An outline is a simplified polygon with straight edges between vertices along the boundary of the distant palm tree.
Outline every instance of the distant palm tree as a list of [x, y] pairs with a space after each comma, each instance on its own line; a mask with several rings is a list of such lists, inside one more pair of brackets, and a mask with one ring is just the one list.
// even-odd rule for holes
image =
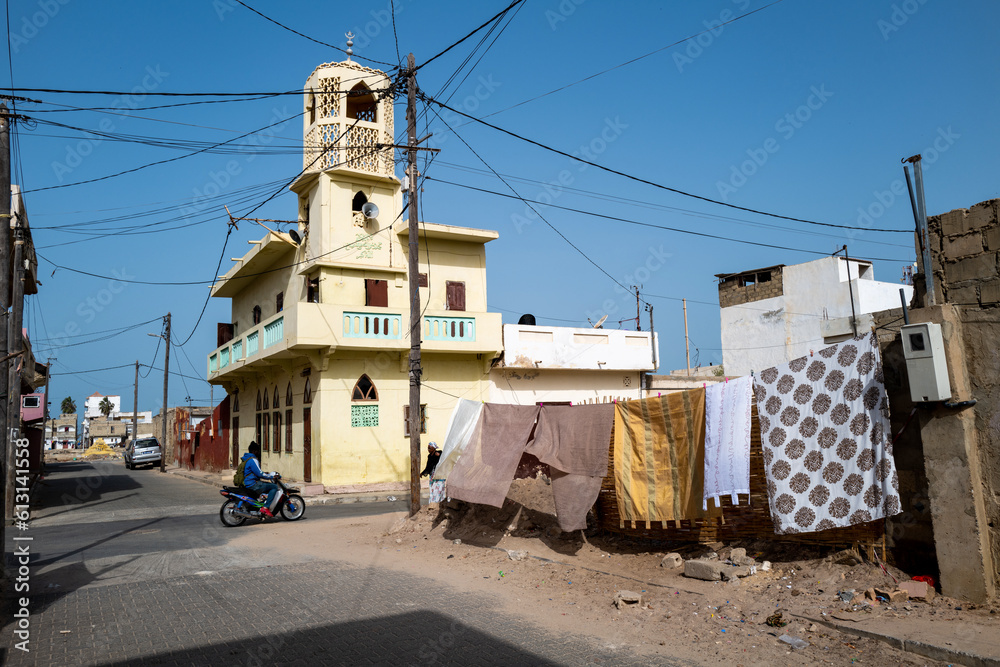
[[76, 411], [76, 405], [71, 397], [67, 397], [62, 400], [61, 405], [61, 412], [64, 414], [74, 414]]
[[102, 413], [106, 419], [114, 409], [113, 403], [110, 401], [109, 397], [105, 396], [99, 404], [98, 409]]

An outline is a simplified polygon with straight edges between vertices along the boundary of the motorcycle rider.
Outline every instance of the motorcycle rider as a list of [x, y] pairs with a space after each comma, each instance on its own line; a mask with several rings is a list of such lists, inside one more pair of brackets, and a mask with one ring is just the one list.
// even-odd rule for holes
[[241, 462], [247, 462], [244, 471], [244, 486], [257, 494], [267, 492], [267, 498], [265, 506], [261, 508], [261, 513], [268, 517], [274, 518], [270, 508], [277, 493], [278, 485], [265, 480], [273, 480], [276, 473], [269, 474], [262, 471], [259, 464], [259, 460], [261, 453], [260, 445], [253, 440], [248, 447], [248, 452], [241, 457]]

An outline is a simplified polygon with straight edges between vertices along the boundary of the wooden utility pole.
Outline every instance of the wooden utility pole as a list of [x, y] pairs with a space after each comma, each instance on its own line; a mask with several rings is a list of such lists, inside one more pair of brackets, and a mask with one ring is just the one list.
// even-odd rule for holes
[[418, 194], [416, 157], [417, 153], [415, 59], [411, 52], [408, 56], [407, 97], [407, 112], [408, 151], [407, 170], [409, 190], [408, 205], [409, 209], [408, 230], [408, 282], [410, 290], [410, 335], [409, 370], [409, 421], [408, 428], [410, 439], [410, 517], [420, 510], [420, 469], [421, 443], [420, 432], [421, 416], [420, 411], [421, 339], [420, 320], [418, 210], [417, 200]]
[[14, 487], [15, 469], [15, 429], [19, 439], [20, 430], [21, 378], [24, 366], [22, 323], [24, 296], [24, 231], [19, 220], [15, 220], [15, 240], [13, 254], [14, 277], [12, 283], [13, 292], [8, 331], [8, 342], [13, 354], [8, 371], [8, 389], [9, 393], [6, 464], [6, 485], [9, 492], [5, 500], [5, 516], [8, 521], [13, 521], [14, 494], [10, 492]]
[[[11, 252], [9, 226], [11, 214], [10, 126], [12, 120], [4, 103], [0, 102], [0, 314], [6, 316], [9, 308], [11, 267], [10, 258]], [[6, 467], [8, 446], [7, 415], [7, 402], [0, 399], [0, 481], [3, 485], [0, 489], [0, 503], [6, 508], [7, 497], [12, 495], [12, 490], [7, 484]], [[5, 320], [0, 325], [0, 359], [6, 359], [8, 352], [7, 328]], [[6, 397], [8, 393], [7, 361], [0, 362], [0, 397]], [[0, 521], [0, 544], [5, 544], [5, 521]]]
[[171, 314], [169, 311], [166, 316], [165, 327], [165, 353], [163, 391], [163, 417], [161, 433], [162, 437], [161, 442], [161, 457], [160, 472], [165, 474], [165, 461], [167, 454], [167, 433], [168, 403], [168, 385], [170, 342], [171, 320]]
[[[132, 439], [137, 440], [137, 426], [138, 404], [138, 390], [139, 368], [139, 361], [136, 359], [135, 368], [134, 397], [134, 406], [132, 424]], [[163, 447], [161, 447], [161, 458], [163, 454]], [[127, 445], [127, 443], [123, 443], [123, 447]]]
[[689, 343], [687, 314], [686, 299], [682, 299], [684, 320], [685, 340], [687, 370], [687, 376], [691, 376], [690, 361], [690, 356]]

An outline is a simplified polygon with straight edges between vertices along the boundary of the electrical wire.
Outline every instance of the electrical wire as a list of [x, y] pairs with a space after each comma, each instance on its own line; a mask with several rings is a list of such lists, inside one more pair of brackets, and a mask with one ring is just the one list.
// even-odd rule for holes
[[414, 72], [419, 70], [441, 57], [468, 39], [488, 25], [499, 19], [513, 7], [523, 2], [525, 0], [515, 0], [502, 10], [460, 39], [447, 47], [420, 65], [415, 67]]
[[532, 203], [520, 196], [515, 189], [486, 162], [447, 122], [435, 111], [434, 113], [485, 166], [512, 191], [512, 193], [526, 205], [548, 226], [569, 245], [601, 272], [627, 292], [631, 291], [571, 241], [532, 206]]
[[670, 192], [713, 204], [747, 212], [770, 217], [814, 225], [845, 229], [852, 229], [873, 232], [902, 233], [913, 234], [912, 230], [883, 229], [843, 225], [793, 217], [740, 206], [688, 192], [613, 169], [555, 148], [505, 129], [456, 109], [425, 95], [421, 93], [425, 101], [445, 109], [507, 135], [545, 150], [624, 178]]
[[[269, 17], [248, 5], [241, 0], [234, 0], [239, 4], [254, 13], [268, 21], [286, 30], [317, 44], [334, 49], [346, 54], [348, 53], [345, 49], [316, 39], [304, 34], [285, 25]], [[393, 67], [391, 63], [352, 54], [356, 57], [375, 63]]]
[[[680, 233], [750, 245], [805, 253], [824, 256], [830, 256], [829, 252], [816, 251], [732, 238], [724, 236], [689, 230], [633, 220], [617, 215], [609, 215], [563, 206], [548, 202], [534, 202], [540, 205], [589, 216], [640, 226], [653, 228]], [[427, 176], [429, 180], [507, 198], [516, 199], [527, 202], [517, 195], [510, 195], [469, 185], [456, 183]], [[913, 260], [886, 258], [857, 257], [861, 259], [898, 262], [908, 262]]]
[[[211, 148], [221, 146], [262, 131], [279, 124], [286, 122], [291, 118], [276, 121], [258, 129], [218, 143], [209, 148], [205, 148], [183, 155], [150, 163], [112, 174], [76, 182], [43, 187], [24, 191], [25, 194], [69, 187], [101, 181], [136, 172], [154, 166], [169, 163], [206, 152]], [[305, 113], [304, 111], [291, 117], [294, 118]]]

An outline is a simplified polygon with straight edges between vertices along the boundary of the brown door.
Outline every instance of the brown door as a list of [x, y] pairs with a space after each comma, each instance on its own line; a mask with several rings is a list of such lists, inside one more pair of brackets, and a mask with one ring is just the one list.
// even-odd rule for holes
[[378, 280], [366, 279], [365, 283], [366, 289], [366, 306], [388, 307], [387, 286], [387, 280]]
[[311, 408], [306, 406], [303, 410], [303, 436], [304, 458], [304, 465], [303, 480], [308, 483], [312, 481], [311, 476]]
[[466, 311], [465, 286], [465, 282], [446, 281], [447, 310]]
[[239, 445], [239, 417], [233, 417], [232, 422], [232, 459], [234, 468], [238, 467], [240, 458]]

